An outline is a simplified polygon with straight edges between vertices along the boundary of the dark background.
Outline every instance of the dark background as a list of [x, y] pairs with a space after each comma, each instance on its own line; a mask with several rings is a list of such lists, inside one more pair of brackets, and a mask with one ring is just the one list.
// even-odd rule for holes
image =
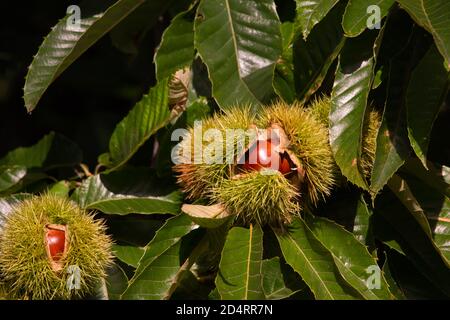
[[94, 166], [98, 155], [107, 151], [109, 138], [115, 126], [127, 113], [155, 81], [154, 76], [153, 55], [168, 19], [161, 19], [146, 35], [140, 45], [139, 54], [126, 54], [114, 47], [109, 35], [105, 36], [87, 51], [64, 72], [49, 88], [45, 93], [32, 114], [28, 114], [24, 106], [22, 89], [24, 85], [27, 68], [44, 38], [58, 21], [65, 16], [67, 7], [72, 4], [79, 4], [79, 1], [29, 1], [13, 6], [2, 1], [0, 8], [2, 15], [0, 23], [0, 157], [18, 146], [32, 145], [50, 131], [55, 131], [61, 133], [77, 143], [84, 152], [84, 162]]

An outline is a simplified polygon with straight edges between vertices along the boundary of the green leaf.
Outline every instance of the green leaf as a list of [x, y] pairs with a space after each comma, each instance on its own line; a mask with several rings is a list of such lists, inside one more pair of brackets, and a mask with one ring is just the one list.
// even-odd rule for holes
[[405, 241], [401, 237], [397, 231], [381, 216], [377, 214], [372, 216], [372, 225], [374, 237], [381, 242], [391, 249], [396, 251], [400, 254], [407, 256], [403, 249], [405, 245]]
[[121, 295], [127, 287], [128, 283], [128, 279], [125, 273], [121, 267], [115, 264], [107, 270], [106, 286], [107, 294], [109, 300], [119, 300]]
[[295, 0], [296, 4], [296, 24], [300, 29], [303, 35], [305, 40], [315, 25], [321, 21], [333, 7], [337, 4], [339, 0]]
[[[430, 231], [430, 233], [434, 242], [444, 257], [450, 262], [450, 198], [444, 193], [440, 192], [429, 187], [420, 180], [412, 176], [406, 175], [401, 176], [405, 176], [405, 180], [401, 180], [407, 185], [410, 197], [415, 205], [413, 208], [424, 218], [426, 219], [426, 225]], [[410, 207], [404, 204], [412, 214], [418, 214], [415, 212], [413, 213]], [[439, 179], [435, 178], [436, 182]]]
[[279, 257], [274, 257], [270, 259], [263, 260], [262, 267], [262, 282], [264, 294], [266, 299], [272, 300], [276, 300], [285, 299], [290, 297], [305, 288], [301, 284], [302, 282], [298, 280], [294, 282], [287, 280], [283, 272], [282, 265]]
[[440, 201], [436, 201], [436, 196], [433, 200], [432, 196], [428, 196], [430, 197], [421, 199], [422, 203], [421, 204], [425, 211], [430, 225], [432, 226], [433, 239], [442, 254], [447, 260], [450, 264], [450, 199], [447, 197]]
[[154, 59], [156, 67], [156, 77], [161, 82], [164, 78], [169, 77], [178, 70], [190, 65], [193, 61], [195, 48], [194, 47], [194, 17], [190, 9], [177, 15], [171, 22], [171, 23], [164, 32], [162, 39]]
[[382, 240], [383, 237], [380, 238], [385, 245], [391, 249], [396, 251], [396, 252], [405, 256], [406, 256], [406, 254], [402, 247], [396, 239], [384, 240]]
[[356, 239], [368, 247], [369, 251], [371, 252], [376, 248], [373, 237], [372, 222], [372, 209], [369, 207], [364, 199], [364, 193], [357, 189], [351, 190], [345, 189], [340, 191], [342, 194], [337, 193], [335, 199], [326, 202], [328, 203], [310, 213], [328, 218], [343, 226], [347, 231], [352, 232]]
[[212, 288], [210, 283], [206, 282], [202, 279], [200, 279], [194, 275], [191, 271], [185, 271], [175, 291], [171, 296], [171, 300], [186, 300], [187, 298], [190, 300], [207, 300]]
[[373, 198], [380, 191], [392, 176], [404, 163], [409, 154], [410, 149], [407, 134], [405, 100], [404, 102], [405, 79], [408, 75], [408, 59], [402, 55], [390, 61], [389, 68], [389, 75], [387, 99], [381, 124], [377, 135], [375, 157], [374, 163], [371, 176], [371, 183], [370, 187]]
[[295, 36], [295, 31], [294, 24], [288, 21], [281, 24], [280, 28], [282, 41], [282, 53], [281, 58], [277, 61], [275, 69], [274, 76], [272, 81], [275, 92], [279, 97], [288, 103], [292, 103], [295, 99], [294, 67], [293, 64], [293, 44]]
[[27, 172], [27, 171], [26, 167], [22, 166], [1, 166], [0, 169], [0, 192], [4, 191], [10, 188], [18, 183], [26, 176]]
[[292, 45], [296, 37], [295, 34], [295, 30], [294, 25], [291, 21], [286, 21], [281, 24], [280, 27], [282, 46], [282, 51], [283, 55], [287, 54], [286, 55], [291, 57], [292, 59]]
[[67, 181], [63, 180], [53, 184], [49, 189], [48, 192], [56, 195], [62, 197], [68, 197], [70, 190], [70, 183]]
[[450, 199], [447, 197], [445, 197], [443, 202], [438, 206], [439, 202], [434, 198], [432, 202], [431, 197], [429, 198], [421, 199], [421, 200], [429, 222], [432, 227], [433, 239], [439, 249], [448, 262], [450, 262]]
[[388, 181], [388, 185], [391, 190], [397, 197], [400, 201], [408, 210], [419, 224], [422, 228], [425, 233], [431, 238], [432, 236], [430, 226], [425, 215], [425, 214], [420, 205], [415, 198], [412, 192], [409, 187], [407, 182], [398, 175], [394, 174], [390, 180]]
[[382, 223], [381, 228], [385, 229], [390, 227], [396, 233], [393, 233], [396, 241], [400, 246], [403, 253], [413, 262], [416, 267], [427, 279], [448, 296], [450, 296], [450, 284], [448, 280], [450, 277], [450, 272], [449, 263], [440, 251], [436, 244], [425, 232], [416, 219], [412, 217], [410, 212], [398, 201], [392, 193], [388, 192], [384, 192], [381, 196], [377, 198], [375, 205], [375, 215], [384, 218], [384, 226]]
[[209, 106], [206, 98], [204, 97], [200, 97], [196, 99], [189, 105], [188, 105], [186, 110], [184, 113], [186, 116], [186, 125], [189, 126], [193, 126], [195, 121], [197, 120], [201, 120], [207, 118], [210, 113], [210, 106]]
[[129, 113], [116, 127], [112, 135], [109, 143], [111, 170], [114, 170], [124, 165], [150, 137], [169, 122], [171, 113], [169, 109], [168, 102], [169, 87], [167, 79], [159, 82], [155, 87], [150, 89], [149, 93], [142, 98], [133, 108]]
[[385, 261], [382, 270], [385, 278], [389, 286], [391, 292], [397, 300], [402, 300], [406, 299], [406, 298], [403, 292], [393, 277], [389, 266], [389, 262], [387, 257], [386, 256]]
[[403, 168], [407, 173], [416, 177], [428, 186], [442, 194], [450, 198], [450, 167], [441, 166], [440, 168], [436, 167], [433, 163], [427, 162], [427, 169], [425, 169], [421, 161], [413, 158], [407, 160], [406, 164]]
[[348, 2], [343, 18], [342, 23], [343, 28], [347, 37], [355, 37], [359, 35], [366, 29], [369, 22], [374, 23], [373, 18], [378, 17], [373, 10], [369, 10], [373, 6], [377, 6], [380, 13], [379, 19], [384, 18], [388, 13], [390, 8], [392, 7], [396, 0], [353, 0]]
[[249, 229], [238, 227], [232, 228], [229, 232], [222, 253], [218, 274], [216, 278], [216, 285], [222, 299], [227, 300], [233, 299], [236, 300], [248, 300], [263, 299], [264, 295], [262, 287], [262, 278], [261, 274], [262, 268], [263, 240], [263, 233], [259, 225], [250, 225]]
[[450, 30], [448, 27], [450, 24], [450, 3], [446, 0], [397, 0], [401, 6], [408, 12], [415, 21], [418, 24], [424, 28], [433, 35], [434, 40], [440, 53], [444, 57], [446, 69], [450, 71]]
[[128, 287], [122, 295], [122, 299], [154, 299], [158, 300], [170, 298], [173, 289], [174, 283], [180, 279], [177, 276], [181, 271], [186, 269], [181, 269], [186, 262], [180, 261], [181, 239], [192, 231], [198, 228], [186, 215], [182, 214], [167, 220], [161, 229], [156, 234], [152, 241], [146, 246], [144, 254], [141, 259], [134, 275], [130, 281]]
[[[329, 220], [311, 215], [305, 217], [307, 225], [321, 243], [330, 251], [337, 266], [343, 278], [357, 290], [366, 299], [390, 299], [391, 295], [389, 291], [389, 287], [380, 270], [375, 259], [370, 254], [365, 246], [360, 242], [349, 232], [337, 224]], [[372, 284], [369, 277], [376, 271], [380, 274], [379, 282], [379, 287], [371, 287]]]
[[217, 287], [213, 289], [208, 296], [208, 300], [221, 300], [221, 298], [218, 292]]
[[137, 54], [141, 43], [144, 39], [147, 32], [157, 23], [160, 16], [164, 14], [168, 7], [172, 4], [174, 0], [167, 0], [163, 1], [144, 1], [137, 9], [132, 12], [113, 28], [110, 34], [112, 42], [117, 48], [126, 53], [131, 54]]
[[379, 67], [381, 68], [377, 70], [374, 76], [374, 79], [372, 85], [372, 90], [374, 90], [378, 88], [383, 82], [383, 67]]
[[186, 204], [182, 204], [181, 210], [190, 217], [192, 221], [196, 223], [202, 227], [209, 228], [216, 228], [220, 226], [230, 220], [233, 216], [229, 214], [226, 210], [223, 205], [219, 204], [207, 206], [202, 205]]
[[345, 43], [345, 39], [341, 25], [341, 18], [345, 7], [343, 3], [340, 3], [313, 29], [306, 40], [300, 37], [294, 42], [294, 52], [293, 60], [294, 66], [295, 86], [298, 98], [305, 101], [320, 87], [331, 65], [338, 55]]
[[368, 31], [360, 37], [353, 39], [348, 39], [340, 56], [331, 97], [330, 126], [330, 143], [336, 162], [344, 175], [350, 181], [356, 185], [364, 189], [369, 189], [362, 171], [361, 164], [361, 157], [363, 137], [363, 131], [365, 115], [368, 102], [368, 96], [371, 88], [374, 75], [374, 68], [375, 60], [373, 48], [378, 31]]
[[144, 251], [144, 248], [138, 247], [131, 245], [124, 245], [114, 244], [112, 250], [115, 257], [124, 263], [132, 267], [136, 268], [138, 265], [139, 261], [143, 255]]
[[207, 66], [212, 84], [213, 96], [219, 105], [224, 108], [240, 103], [250, 103], [258, 106], [261, 101], [265, 101], [271, 97], [273, 93], [271, 80], [274, 72], [275, 64], [281, 54], [281, 47], [280, 22], [277, 15], [274, 0], [247, 1], [231, 0], [202, 0], [198, 8], [195, 24], [195, 45], [203, 61]]
[[315, 236], [302, 219], [296, 217], [285, 233], [275, 230], [276, 235], [285, 259], [288, 264], [299, 274], [312, 291], [316, 299], [332, 300], [343, 299], [361, 299], [360, 295], [350, 287], [340, 274], [336, 266], [332, 255]]
[[78, 146], [64, 136], [51, 132], [34, 145], [29, 147], [21, 147], [9, 152], [7, 155], [0, 159], [0, 165], [8, 165], [23, 166], [28, 169], [33, 168], [37, 168], [52, 169], [57, 167], [72, 166], [79, 164], [81, 162], [82, 156], [81, 151]]
[[[206, 278], [211, 278], [212, 272], [214, 273], [219, 267], [221, 256], [222, 251], [229, 231], [233, 221], [229, 221], [216, 228], [207, 228], [205, 231], [205, 235], [201, 241], [207, 243], [208, 249], [196, 260], [195, 265], [190, 271], [199, 279]], [[209, 284], [213, 284], [212, 280]]]
[[56, 78], [84, 52], [125, 17], [146, 0], [119, 0], [111, 6], [105, 3], [95, 10], [88, 8], [81, 9], [81, 18], [78, 25], [72, 21], [77, 17], [68, 15], [57, 23], [57, 24], [47, 36], [41, 45], [38, 52], [29, 68], [24, 88], [24, 97], [26, 109], [30, 112], [34, 109], [45, 91]]
[[170, 187], [161, 186], [156, 176], [152, 170], [148, 169], [141, 169], [137, 168], [120, 171], [107, 174], [101, 174], [90, 177], [82, 182], [81, 186], [77, 188], [71, 198], [82, 207], [88, 209], [96, 209], [105, 213], [123, 215], [132, 213], [149, 214], [179, 214], [182, 197], [179, 191]]
[[361, 195], [357, 202], [356, 214], [354, 222], [353, 233], [358, 241], [368, 246], [370, 251], [374, 247], [373, 236], [370, 224], [370, 220], [372, 213], [367, 204], [362, 194]]
[[[439, 110], [447, 95], [449, 84], [449, 73], [444, 69], [443, 60], [434, 44], [428, 51], [413, 72], [408, 87], [406, 101], [408, 129], [408, 137], [415, 152], [426, 168], [426, 158], [428, 150], [430, 136], [433, 124], [438, 114]], [[433, 79], [424, 83], [424, 79]]]

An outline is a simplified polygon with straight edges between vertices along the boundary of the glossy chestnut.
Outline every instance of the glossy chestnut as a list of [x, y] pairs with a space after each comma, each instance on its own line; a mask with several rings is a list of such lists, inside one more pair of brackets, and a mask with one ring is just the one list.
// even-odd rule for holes
[[271, 168], [276, 169], [283, 174], [287, 174], [291, 172], [291, 166], [288, 159], [285, 157], [281, 157], [279, 153], [273, 150], [272, 144], [270, 140], [266, 141], [258, 141], [249, 149], [245, 159], [246, 160], [243, 165], [243, 169], [247, 171], [258, 171], [264, 168]]
[[50, 227], [47, 231], [46, 238], [49, 253], [53, 261], [59, 261], [64, 253], [66, 240], [66, 234], [64, 230], [54, 229], [50, 229]]

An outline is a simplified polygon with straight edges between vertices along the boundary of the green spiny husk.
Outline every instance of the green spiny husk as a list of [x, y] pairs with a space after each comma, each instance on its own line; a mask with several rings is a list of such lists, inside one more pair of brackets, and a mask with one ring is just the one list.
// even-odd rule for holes
[[277, 226], [285, 224], [290, 222], [293, 215], [297, 214], [300, 208], [296, 198], [299, 196], [298, 190], [279, 172], [267, 169], [237, 176], [232, 179], [226, 179], [219, 187], [215, 188], [212, 199], [216, 202], [225, 203], [227, 208], [231, 214], [234, 214], [245, 224], [256, 222], [262, 225], [267, 224]]
[[[110, 266], [112, 262], [111, 246], [112, 242], [109, 236], [105, 233], [105, 226], [102, 221], [96, 220], [89, 214], [67, 199], [49, 194], [35, 196], [22, 202], [8, 215], [0, 236], [0, 272], [8, 292], [8, 298], [15, 299], [63, 299], [80, 298], [92, 293], [98, 283], [106, 277], [106, 268]], [[44, 238], [45, 228], [49, 224], [58, 224], [68, 226], [69, 242], [66, 254], [61, 260], [62, 269], [54, 272], [47, 254]], [[70, 266], [78, 266], [80, 273], [80, 288], [76, 289], [67, 287], [68, 280], [71, 275], [68, 271]]]
[[327, 127], [329, 127], [329, 115], [331, 107], [331, 98], [327, 96], [322, 96], [320, 97], [316, 97], [310, 104], [308, 108], [314, 117]]
[[7, 292], [5, 286], [1, 281], [0, 283], [0, 300], [7, 300], [8, 296], [7, 297]]
[[[178, 173], [178, 182], [182, 187], [184, 192], [189, 199], [196, 199], [204, 197], [210, 197], [212, 194], [212, 190], [220, 185], [224, 179], [230, 178], [231, 174], [231, 169], [230, 164], [225, 161], [225, 157], [221, 156], [222, 163], [207, 164], [205, 163], [194, 163], [194, 159], [199, 152], [198, 148], [194, 148], [194, 139], [186, 139], [181, 142], [182, 147], [190, 146], [192, 153], [190, 159], [183, 159], [192, 162], [185, 164], [178, 164], [174, 166], [174, 170]], [[204, 131], [212, 128], [217, 129], [225, 135], [226, 129], [238, 129], [247, 130], [254, 122], [254, 116], [251, 115], [251, 110], [249, 106], [245, 106], [240, 108], [235, 108], [226, 111], [222, 114], [217, 114], [203, 121], [202, 128]], [[231, 147], [236, 155], [239, 148], [233, 139]], [[194, 128], [190, 128], [189, 132], [192, 138], [194, 135]], [[227, 150], [227, 142], [224, 138], [223, 150]], [[205, 144], [204, 140], [202, 143]]]
[[[306, 185], [305, 197], [310, 203], [315, 204], [329, 195], [335, 182], [336, 167], [328, 141], [328, 130], [319, 119], [314, 116], [314, 112], [309, 109], [303, 108], [300, 104], [296, 103], [289, 105], [282, 103], [277, 103], [265, 109], [260, 118], [259, 123], [260, 127], [267, 127], [274, 123], [280, 125], [285, 132], [290, 142], [288, 149], [293, 152], [300, 162], [305, 172], [304, 184]], [[319, 106], [329, 102], [323, 99]]]
[[[212, 203], [221, 203], [244, 224], [256, 222], [261, 224], [282, 225], [289, 222], [294, 214], [298, 214], [302, 206], [314, 206], [329, 195], [332, 189], [340, 178], [340, 172], [335, 162], [329, 145], [328, 128], [329, 122], [328, 118], [331, 102], [329, 97], [322, 97], [314, 100], [307, 108], [297, 102], [291, 105], [281, 102], [267, 106], [259, 115], [253, 115], [249, 106], [235, 106], [206, 120], [203, 124], [203, 129], [216, 128], [225, 136], [225, 129], [238, 129], [247, 130], [255, 126], [261, 129], [269, 128], [275, 124], [281, 127], [289, 140], [289, 144], [287, 148], [300, 164], [304, 174], [303, 180], [300, 186], [292, 184], [289, 178], [277, 172], [273, 175], [266, 175], [261, 172], [249, 172], [235, 176], [231, 165], [226, 163], [220, 164], [191, 163], [174, 165], [174, 169], [178, 176], [178, 181], [189, 199], [207, 198]], [[362, 163], [366, 174], [371, 170], [379, 121], [379, 117], [374, 110], [368, 114], [364, 127]], [[234, 162], [243, 153], [233, 139]], [[181, 143], [193, 146], [193, 140], [186, 140]], [[248, 138], [245, 143], [250, 143], [253, 138]], [[195, 129], [190, 128], [191, 135]], [[224, 151], [227, 146], [224, 141]]]
[[[231, 164], [208, 164], [202, 163], [178, 164], [173, 167], [178, 174], [178, 181], [189, 199], [208, 198], [213, 203], [222, 202], [230, 212], [237, 215], [239, 220], [245, 224], [255, 222], [262, 224], [281, 225], [289, 222], [294, 214], [298, 214], [300, 209], [300, 191], [304, 191], [302, 200], [315, 203], [320, 199], [328, 195], [334, 182], [335, 167], [328, 141], [327, 131], [325, 125], [315, 118], [312, 112], [298, 104], [290, 105], [278, 103], [266, 108], [261, 114], [254, 116], [248, 106], [237, 106], [212, 117], [203, 123], [203, 129], [216, 128], [225, 136], [225, 129], [238, 129], [247, 130], [255, 126], [261, 129], [269, 128], [274, 123], [280, 125], [287, 135], [291, 143], [288, 147], [299, 160], [304, 170], [305, 186], [301, 186], [301, 190], [292, 184], [289, 179], [278, 172], [268, 175], [261, 172], [251, 172], [234, 176]], [[233, 139], [234, 162], [242, 154], [242, 150]], [[193, 148], [193, 139], [181, 142], [189, 145]], [[252, 141], [252, 135], [248, 136], [247, 144]], [[225, 148], [230, 141], [223, 143]], [[195, 129], [191, 128], [191, 137]]]

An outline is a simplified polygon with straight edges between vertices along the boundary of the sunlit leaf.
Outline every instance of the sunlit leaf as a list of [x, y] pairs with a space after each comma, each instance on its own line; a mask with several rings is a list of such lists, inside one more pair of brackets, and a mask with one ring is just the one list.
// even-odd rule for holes
[[262, 287], [262, 280], [261, 273], [262, 269], [263, 239], [263, 234], [261, 228], [257, 225], [250, 225], [249, 229], [238, 227], [232, 228], [228, 234], [222, 253], [218, 275], [216, 278], [216, 285], [222, 299], [227, 300], [233, 299], [240, 300], [245, 300], [264, 299], [264, 293]]
[[[442, 57], [434, 44], [428, 51], [417, 67], [413, 71], [410, 82], [408, 86], [406, 101], [408, 128], [408, 136], [412, 147], [419, 158], [426, 167], [426, 160], [432, 127], [437, 116], [441, 106], [447, 95], [450, 76], [449, 72], [445, 70]], [[424, 83], [424, 79], [434, 79], [431, 81]]]
[[75, 191], [72, 197], [81, 207], [88, 209], [96, 209], [109, 214], [116, 214], [121, 215], [133, 213], [148, 214], [176, 214], [180, 212], [181, 200], [181, 195], [179, 191], [170, 186], [161, 186], [157, 189], [158, 182], [157, 178], [152, 170], [146, 169], [130, 169], [122, 171], [96, 175], [88, 178]]
[[274, 0], [249, 1], [229, 0], [202, 0], [198, 8], [195, 23], [195, 45], [203, 61], [207, 66], [212, 85], [213, 96], [219, 105], [224, 108], [239, 103], [250, 103], [257, 105], [271, 97], [273, 90], [271, 81], [276, 62], [281, 54], [280, 22], [277, 15]]
[[278, 231], [276, 233], [282, 251], [287, 263], [299, 274], [312, 291], [316, 299], [334, 300], [349, 299], [360, 299], [363, 297], [353, 289], [349, 285], [341, 276], [336, 266], [332, 255], [315, 236], [302, 219], [296, 218], [289, 228], [287, 232], [283, 233]]
[[121, 296], [122, 299], [144, 299], [148, 300], [155, 299], [159, 300], [169, 298], [174, 289], [173, 285], [180, 278], [176, 277], [185, 269], [182, 269], [185, 262], [180, 261], [181, 239], [193, 230], [197, 229], [198, 225], [194, 224], [186, 215], [179, 215], [168, 220], [162, 228], [158, 231], [153, 239], [147, 246], [134, 275], [130, 281], [128, 287]]
[[446, 0], [397, 0], [400, 4], [411, 16], [417, 23], [431, 33], [440, 52], [446, 62], [446, 66], [447, 70], [450, 70], [450, 30], [448, 27], [450, 24], [450, 3]]
[[338, 3], [338, 0], [295, 0], [296, 4], [297, 17], [296, 22], [300, 29], [302, 33], [305, 40], [315, 25], [321, 21], [333, 7], [335, 5]]

